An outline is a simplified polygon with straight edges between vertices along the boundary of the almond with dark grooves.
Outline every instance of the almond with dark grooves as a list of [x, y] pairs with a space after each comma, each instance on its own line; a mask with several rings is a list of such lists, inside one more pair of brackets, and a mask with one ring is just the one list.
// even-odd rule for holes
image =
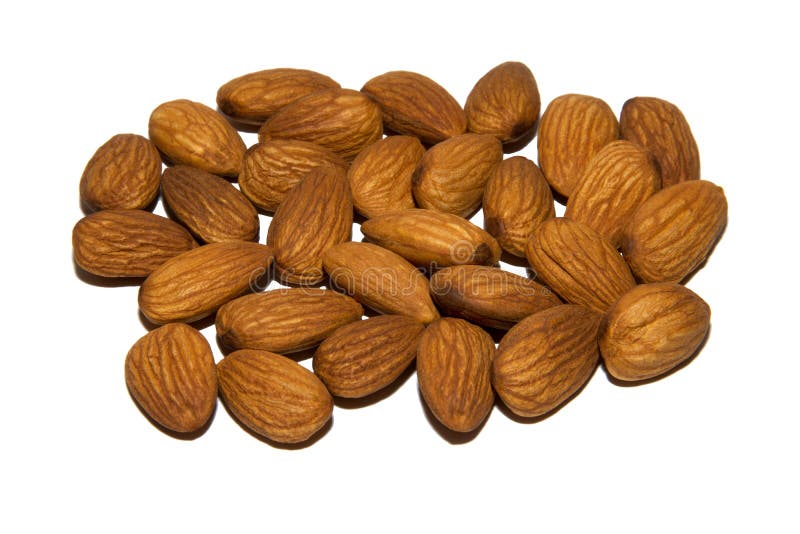
[[125, 378], [128, 389], [139, 407], [156, 423], [174, 432], [189, 433], [200, 430], [209, 420], [215, 408], [217, 395], [217, 382], [215, 364], [211, 348], [203, 335], [193, 328], [183, 323], [174, 323], [155, 329], [138, 340], [128, 352], [125, 362]]
[[627, 265], [616, 249], [595, 231], [580, 223], [565, 218], [556, 218], [544, 222], [535, 230], [526, 250], [527, 259], [541, 280], [568, 302], [581, 305], [602, 314], [625, 292], [634, 286], [636, 282]]
[[710, 308], [698, 295], [683, 286], [673, 283], [640, 284], [623, 295], [607, 312], [601, 324], [599, 338], [599, 346], [607, 371], [615, 378], [625, 381], [638, 381], [652, 378], [666, 373], [691, 357], [701, 345], [707, 334], [710, 326]]
[[273, 258], [272, 248], [257, 243], [237, 241], [229, 241], [205, 245], [171, 258], [152, 272], [141, 286], [138, 298], [140, 310], [149, 321], [158, 324], [173, 322], [192, 322], [203, 318], [215, 312], [221, 305], [253, 289], [267, 270]]
[[149, 137], [171, 163], [187, 165], [218, 175], [234, 177], [238, 175], [246, 148], [244, 143], [238, 133], [221, 114], [202, 104], [183, 99], [168, 102], [160, 105], [152, 112], [149, 122]]
[[350, 240], [353, 220], [352, 200], [345, 174], [338, 168], [326, 166], [313, 169], [298, 185], [288, 193], [276, 211], [268, 230], [267, 243], [275, 249], [275, 266], [280, 280], [290, 284], [313, 285], [323, 281], [322, 256], [327, 249], [339, 243]]
[[492, 366], [492, 380], [495, 391], [512, 412], [522, 417], [540, 417], [556, 409], [576, 393], [591, 377], [598, 364], [597, 334], [600, 316], [583, 307], [575, 305], [560, 305], [540, 312], [528, 317], [509, 330], [500, 342]]
[[283, 354], [300, 351], [314, 347], [338, 328], [348, 323], [360, 320], [363, 314], [363, 307], [351, 298], [331, 290], [310, 288], [295, 288], [291, 289], [277, 289], [261, 293], [246, 295], [228, 302], [219, 309], [216, 316], [216, 330], [219, 338], [225, 346], [235, 349], [248, 348], [278, 352]]
[[491, 336], [480, 328], [462, 319], [442, 318], [429, 326], [420, 337], [417, 354], [417, 374], [420, 391], [425, 402], [438, 421], [451, 430], [459, 432], [469, 432], [476, 429], [488, 415], [495, 399], [491, 384], [491, 369], [495, 346]]
[[271, 352], [254, 350], [240, 350], [227, 355], [217, 366], [220, 395], [225, 404], [238, 421], [255, 433], [279, 443], [298, 443], [308, 440], [325, 425], [332, 415], [333, 400], [323, 383], [310, 371], [293, 360]]
[[235, 240], [252, 241], [258, 239], [259, 223], [257, 211], [244, 195], [225, 179], [201, 170], [182, 165], [166, 168], [162, 180], [162, 193], [164, 202], [174, 216], [188, 228], [193, 234], [206, 243]]
[[112, 137], [97, 150], [87, 164], [80, 181], [80, 198], [84, 208], [92, 211], [108, 209], [144, 209], [152, 205], [158, 194], [162, 165], [160, 156], [155, 146], [147, 138], [133, 134], [119, 134]]
[[334, 396], [349, 398], [360, 398], [379, 391], [396, 380], [411, 363], [416, 355], [418, 339], [424, 328], [423, 324], [412, 318], [400, 315], [382, 315], [351, 323], [340, 328], [322, 342], [316, 351], [313, 360], [313, 369]]
[[407, 315], [427, 324], [439, 317], [428, 290], [428, 281], [417, 269], [400, 256], [375, 244], [347, 242], [332, 247], [323, 254], [324, 268], [330, 277], [332, 285], [350, 295], [363, 304], [381, 313]]

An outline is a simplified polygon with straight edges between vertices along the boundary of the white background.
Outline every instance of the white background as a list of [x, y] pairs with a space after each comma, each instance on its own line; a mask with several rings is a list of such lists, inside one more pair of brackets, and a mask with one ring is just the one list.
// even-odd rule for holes
[[[383, 3], [221, 2], [212, 7], [143, 2], [98, 5], [19, 3], [0, 12], [2, 56], [3, 327], [0, 403], [0, 532], [220, 531], [491, 532], [798, 532], [798, 517], [798, 314], [797, 310], [798, 104], [796, 17], [771, 2], [717, 4], [712, 10], [699, 2], [641, 3], [484, 2], [440, 7], [432, 1]], [[370, 77], [392, 69], [412, 69], [435, 78], [463, 103], [475, 80], [506, 59], [524, 61], [536, 75], [544, 105], [560, 93], [581, 92], [604, 98], [617, 112], [628, 97], [654, 94], [681, 106], [700, 146], [703, 177], [724, 186], [730, 206], [728, 230], [708, 264], [688, 285], [711, 304], [713, 329], [705, 349], [689, 366], [663, 380], [641, 387], [615, 387], [600, 368], [582, 394], [549, 419], [531, 425], [513, 421], [496, 407], [480, 434], [468, 443], [450, 444], [426, 420], [413, 375], [389, 398], [358, 409], [335, 408], [331, 430], [309, 448], [297, 450], [278, 449], [243, 432], [220, 405], [209, 431], [194, 441], [174, 440], [152, 426], [136, 409], [124, 387], [123, 364], [128, 347], [146, 331], [137, 318], [136, 287], [98, 287], [79, 280], [72, 269], [70, 233], [79, 216], [78, 179], [92, 152], [116, 132], [146, 133], [149, 112], [163, 101], [184, 97], [213, 105], [217, 86], [238, 75], [263, 68], [291, 66], [315, 69], [356, 90]], [[535, 143], [520, 153], [536, 160]], [[213, 343], [213, 327], [203, 331]]]

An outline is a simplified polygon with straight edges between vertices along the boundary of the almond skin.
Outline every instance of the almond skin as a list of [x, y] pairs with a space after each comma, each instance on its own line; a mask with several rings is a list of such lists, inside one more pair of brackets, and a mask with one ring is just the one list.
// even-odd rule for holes
[[90, 273], [105, 277], [145, 277], [170, 258], [196, 247], [197, 243], [185, 228], [171, 220], [142, 210], [104, 210], [82, 218], [74, 227], [72, 237], [74, 259], [78, 266]]
[[525, 257], [525, 247], [535, 229], [541, 222], [555, 217], [554, 201], [550, 188], [541, 171], [535, 163], [521, 156], [516, 156], [505, 160], [494, 168], [486, 185], [483, 198], [484, 222], [485, 229], [495, 238], [503, 249], [510, 254], [520, 257]]
[[420, 337], [417, 355], [417, 374], [420, 391], [425, 402], [438, 421], [451, 430], [459, 432], [469, 432], [476, 429], [488, 415], [493, 405], [494, 395], [491, 385], [491, 369], [495, 346], [491, 336], [480, 328], [462, 319], [443, 318], [430, 325]]
[[493, 267], [466, 265], [461, 265], [442, 269], [431, 276], [430, 289], [436, 303], [449, 315], [460, 317], [489, 328], [508, 329], [527, 316], [547, 308], [561, 304], [560, 299], [547, 288], [530, 279]]
[[313, 357], [313, 369], [334, 396], [349, 398], [360, 398], [377, 392], [395, 381], [411, 363], [415, 358], [419, 336], [424, 331], [424, 325], [412, 318], [399, 315], [382, 315], [351, 323], [341, 327], [321, 343]]
[[220, 393], [224, 403], [235, 417], [245, 426], [257, 434], [279, 443], [299, 443], [307, 440], [323, 427], [330, 418], [333, 410], [333, 400], [322, 382], [310, 371], [291, 359], [270, 352], [253, 350], [239, 350], [228, 355], [217, 366]]
[[430, 297], [427, 279], [413, 266], [400, 256], [375, 244], [347, 242], [332, 247], [323, 254], [324, 268], [330, 277], [332, 285], [350, 295], [363, 304], [381, 313], [407, 315], [425, 324], [437, 319], [439, 315]]
[[380, 109], [376, 103], [360, 92], [347, 89], [331, 89], [306, 96], [282, 108], [263, 124], [259, 132], [259, 141], [263, 142], [274, 139], [293, 139], [315, 143], [328, 149], [349, 160], [353, 158], [364, 148], [381, 139], [383, 131]]
[[591, 377], [598, 364], [597, 334], [600, 316], [583, 307], [575, 305], [563, 305], [553, 307], [528, 317], [512, 328], [501, 340], [492, 367], [492, 380], [495, 391], [512, 412], [522, 417], [540, 417], [556, 409], [578, 391]]
[[498, 262], [501, 252], [500, 248], [495, 239], [485, 231], [466, 220], [455, 215], [424, 209], [410, 209], [369, 219], [362, 224], [361, 231], [370, 241], [395, 252], [415, 265], [427, 268], [464, 264], [481, 264], [492, 265]]
[[502, 146], [494, 136], [478, 134], [462, 134], [446, 140], [434, 146], [426, 152], [414, 174], [412, 182], [412, 191], [419, 207], [454, 214], [468, 219], [481, 205], [486, 184], [495, 166], [502, 161]]
[[607, 103], [595, 97], [576, 94], [568, 94], [557, 97], [549, 104], [542, 117], [538, 134], [538, 144], [539, 164], [544, 175], [554, 190], [564, 197], [569, 197], [577, 186], [590, 160], [605, 145], [619, 138], [619, 124], [614, 113]]
[[207, 243], [236, 240], [251, 241], [258, 239], [259, 223], [257, 211], [244, 195], [225, 179], [192, 167], [179, 165], [165, 170], [162, 180], [162, 192], [164, 201], [176, 218], [201, 240]]
[[217, 93], [216, 101], [221, 112], [241, 123], [258, 126], [282, 108], [307, 95], [327, 89], [337, 89], [341, 86], [329, 77], [311, 70], [288, 68], [276, 68], [246, 74], [233, 79], [221, 86]]
[[417, 137], [396, 135], [385, 138], [364, 149], [353, 162], [348, 171], [348, 178], [356, 210], [365, 217], [369, 218], [414, 207], [411, 185], [415, 170], [425, 151]]
[[581, 305], [602, 314], [625, 292], [635, 285], [635, 280], [624, 260], [613, 246], [593, 230], [580, 223], [565, 218], [556, 218], [544, 222], [537, 228], [528, 244], [526, 251], [527, 259], [540, 278], [568, 302]]
[[225, 346], [235, 349], [247, 348], [279, 352], [283, 354], [305, 350], [317, 345], [339, 327], [351, 322], [360, 320], [364, 309], [352, 298], [329, 290], [309, 288], [278, 289], [261, 293], [246, 295], [230, 301], [219, 309], [216, 316], [216, 330], [219, 338]]
[[501, 141], [506, 152], [514, 152], [526, 146], [534, 137], [541, 106], [541, 102], [536, 80], [528, 67], [521, 62], [506, 62], [493, 68], [478, 81], [467, 98], [465, 108], [469, 132], [493, 135]]
[[350, 240], [353, 220], [352, 200], [345, 175], [338, 169], [326, 166], [314, 169], [293, 189], [289, 192], [275, 213], [268, 230], [267, 244], [275, 249], [275, 264], [278, 275], [283, 282], [301, 285], [313, 285], [323, 281], [322, 255], [329, 248], [339, 243]]
[[269, 212], [274, 212], [282, 202], [288, 192], [293, 188], [312, 170], [321, 166], [329, 165], [347, 171], [347, 161], [326, 148], [309, 142], [285, 139], [276, 139], [262, 143], [258, 143], [249, 148], [245, 154], [241, 172], [238, 179], [241, 192], [257, 207]]
[[374, 99], [380, 106], [383, 116], [383, 121], [387, 129], [400, 134], [416, 136], [425, 144], [432, 145], [466, 131], [466, 116], [460, 105], [443, 87], [424, 75], [407, 71], [392, 71], [372, 78], [360, 90]]
[[266, 272], [273, 258], [272, 249], [258, 243], [230, 241], [202, 246], [169, 259], [149, 275], [140, 288], [138, 299], [140, 310], [149, 321], [158, 324], [173, 322], [193, 322], [214, 313], [221, 305], [249, 291]]
[[93, 211], [108, 209], [144, 209], [152, 205], [158, 194], [162, 164], [157, 148], [147, 138], [133, 134], [119, 134], [112, 137], [98, 149], [87, 164], [80, 181], [80, 199], [86, 210]]
[[198, 431], [208, 422], [216, 406], [217, 384], [215, 364], [211, 348], [205, 338], [198, 331], [183, 323], [176, 323], [163, 326], [150, 332], [137, 341], [128, 353], [125, 362], [125, 380], [131, 395], [144, 412], [157, 423], [174, 432], [187, 433]]
[[643, 282], [679, 282], [703, 263], [720, 237], [727, 223], [727, 202], [723, 189], [708, 181], [693, 180], [668, 187], [652, 196], [638, 208], [626, 227], [622, 241], [622, 250], [625, 258], [635, 275]]
[[679, 108], [667, 101], [652, 97], [636, 97], [627, 101], [623, 106], [620, 118], [620, 128], [622, 138], [643, 146], [653, 154], [659, 163], [662, 175], [663, 188], [688, 180], [696, 180], [700, 178], [700, 162], [698, 148], [688, 123]]
[[660, 189], [661, 179], [658, 164], [651, 154], [639, 146], [627, 141], [615, 141], [602, 148], [592, 159], [587, 167], [579, 184], [567, 202], [565, 217], [585, 224], [600, 234], [616, 247], [620, 246], [624, 226], [630, 219], [641, 204]]
[[238, 175], [246, 148], [243, 141], [237, 132], [222, 115], [202, 104], [183, 99], [168, 102], [160, 105], [152, 112], [149, 122], [149, 137], [171, 163], [187, 165], [218, 175], [233, 177]]
[[606, 313], [600, 327], [599, 346], [607, 371], [615, 378], [625, 381], [636, 381], [648, 379], [664, 374], [688, 359], [696, 352], [707, 335], [710, 325], [710, 308], [698, 295], [683, 286], [673, 283], [640, 284], [623, 295]]

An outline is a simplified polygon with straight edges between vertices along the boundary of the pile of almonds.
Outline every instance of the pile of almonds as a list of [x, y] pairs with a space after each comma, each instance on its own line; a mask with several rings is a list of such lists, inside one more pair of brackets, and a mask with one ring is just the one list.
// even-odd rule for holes
[[[218, 111], [187, 99], [164, 103], [151, 112], [148, 137], [117, 134], [96, 151], [80, 181], [80, 198], [87, 214], [73, 229], [74, 260], [80, 268], [100, 277], [139, 277], [139, 310], [155, 327], [132, 346], [125, 362], [126, 384], [135, 402], [157, 425], [176, 433], [196, 433], [210, 421], [218, 395], [242, 425], [274, 442], [301, 443], [317, 433], [332, 416], [333, 396], [361, 399], [396, 381], [414, 361], [423, 400], [442, 426], [465, 433], [478, 429], [499, 397], [515, 415], [537, 418], [551, 412], [580, 391], [602, 360], [608, 374], [618, 381], [642, 381], [661, 376], [694, 356], [710, 329], [710, 307], [683, 284], [704, 262], [726, 226], [727, 206], [722, 188], [700, 178], [698, 149], [686, 120], [677, 107], [661, 98], [637, 97], [625, 102], [619, 119], [602, 99], [571, 93], [552, 100], [540, 118], [540, 97], [534, 76], [524, 64], [509, 61], [494, 68], [477, 82], [463, 107], [435, 81], [414, 72], [387, 72], [368, 81], [360, 91], [344, 89], [328, 76], [300, 69], [273, 69], [248, 74], [225, 83], [217, 93]], [[219, 344], [228, 352], [217, 365], [208, 342], [191, 323], [214, 315]], [[520, 156], [503, 158], [538, 137], [538, 164]], [[532, 268], [530, 279], [498, 268], [500, 259]], [[265, 245], [258, 243], [260, 212], [273, 213]], [[248, 149], [236, 129], [258, 132], [259, 142]], [[355, 211], [367, 242], [350, 241]], [[313, 372], [296, 362], [301, 351], [313, 351]], [[150, 213], [160, 194], [169, 218]], [[567, 204], [564, 217], [555, 217], [554, 200]], [[468, 221], [482, 208], [485, 229]], [[289, 287], [263, 291], [271, 279]]]

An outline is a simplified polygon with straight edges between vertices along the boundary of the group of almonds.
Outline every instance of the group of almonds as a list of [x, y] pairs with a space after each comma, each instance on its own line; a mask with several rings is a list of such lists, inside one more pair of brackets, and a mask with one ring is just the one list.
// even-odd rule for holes
[[[86, 215], [73, 229], [74, 260], [81, 269], [102, 277], [142, 277], [138, 309], [156, 327], [132, 346], [125, 362], [126, 386], [143, 412], [164, 429], [180, 433], [198, 432], [210, 421], [218, 395], [243, 426], [275, 442], [300, 443], [317, 433], [331, 417], [334, 396], [360, 399], [393, 383], [415, 361], [421, 396], [437, 420], [455, 432], [476, 430], [493, 407], [495, 392], [513, 413], [526, 418], [547, 415], [579, 391], [602, 360], [609, 375], [620, 381], [642, 381], [667, 373], [697, 352], [709, 330], [710, 307], [681, 283], [702, 265], [725, 228], [728, 209], [722, 188], [700, 178], [698, 149], [685, 118], [676, 106], [659, 98], [637, 97], [625, 102], [619, 119], [602, 99], [571, 93], [552, 100], [540, 118], [540, 97], [532, 71], [518, 61], [496, 66], [477, 82], [463, 108], [442, 86], [420, 74], [395, 70], [370, 79], [360, 91], [343, 89], [329, 77], [303, 69], [273, 69], [248, 74], [225, 83], [217, 93], [218, 110], [182, 99], [160, 105], [150, 114], [149, 138], [131, 134], [116, 135], [96, 151], [81, 177], [80, 196]], [[190, 324], [214, 314], [219, 343], [230, 351], [217, 365], [207, 340]], [[506, 261], [527, 262], [535, 276], [528, 278], [497, 268], [502, 253]], [[522, 156], [502, 157], [527, 145], [538, 134], [538, 165]], [[274, 213], [264, 245], [258, 243], [260, 211]], [[285, 355], [314, 349], [312, 372]], [[360, 215], [365, 242], [351, 242], [354, 210]], [[237, 130], [258, 131], [259, 143], [247, 149]], [[169, 219], [150, 213], [160, 193]], [[485, 230], [467, 220], [482, 207]], [[565, 217], [555, 217], [554, 197], [566, 204]], [[262, 291], [270, 277], [289, 287]]]

